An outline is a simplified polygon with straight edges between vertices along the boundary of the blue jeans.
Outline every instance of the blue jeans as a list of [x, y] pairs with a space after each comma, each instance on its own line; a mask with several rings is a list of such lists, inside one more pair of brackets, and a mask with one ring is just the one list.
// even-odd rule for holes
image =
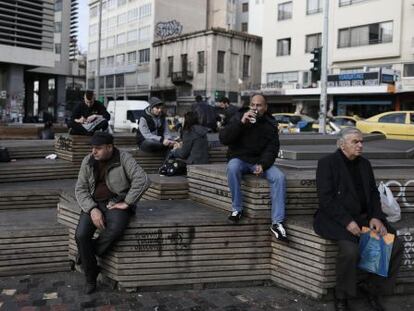
[[[268, 180], [270, 186], [271, 202], [271, 216], [272, 224], [282, 222], [285, 217], [285, 206], [286, 184], [286, 178], [282, 171], [275, 166], [269, 168], [261, 175]], [[228, 162], [227, 173], [228, 182], [232, 198], [232, 207], [233, 211], [241, 212], [243, 208], [242, 203], [241, 180], [243, 174], [252, 173], [255, 168], [255, 164], [248, 163], [237, 158], [233, 158]]]

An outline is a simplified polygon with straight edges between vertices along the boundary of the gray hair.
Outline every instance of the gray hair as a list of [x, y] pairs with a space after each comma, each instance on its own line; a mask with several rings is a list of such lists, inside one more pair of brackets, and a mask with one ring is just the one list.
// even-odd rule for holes
[[341, 144], [343, 144], [347, 136], [351, 134], [358, 134], [362, 135], [362, 133], [358, 128], [352, 127], [346, 127], [342, 129], [341, 130], [338, 135], [337, 144], [338, 148]]
[[250, 104], [252, 100], [255, 96], [261, 96], [264, 100], [267, 105], [267, 100], [263, 93], [259, 92], [253, 92], [255, 93], [251, 94], [250, 99]]

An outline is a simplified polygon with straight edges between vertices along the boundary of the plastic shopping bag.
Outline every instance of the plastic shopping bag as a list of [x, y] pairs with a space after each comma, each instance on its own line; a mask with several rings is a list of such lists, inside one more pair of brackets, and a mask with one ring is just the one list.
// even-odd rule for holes
[[360, 254], [360, 260], [358, 266], [360, 269], [386, 277], [388, 276], [389, 265], [393, 244], [395, 237], [394, 235], [389, 233], [384, 236], [379, 235], [368, 227], [362, 227], [362, 232], [360, 238], [359, 246]]
[[378, 190], [380, 194], [380, 195], [382, 210], [387, 216], [386, 219], [390, 222], [396, 222], [400, 220], [401, 218], [401, 209], [398, 203], [394, 197], [392, 192], [389, 187], [382, 182], [379, 183]]

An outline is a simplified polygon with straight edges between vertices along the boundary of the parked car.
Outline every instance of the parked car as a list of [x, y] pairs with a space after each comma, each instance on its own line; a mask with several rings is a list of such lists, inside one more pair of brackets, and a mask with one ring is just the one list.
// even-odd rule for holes
[[279, 130], [282, 131], [289, 128], [297, 128], [301, 129], [301, 131], [305, 130], [306, 131], [312, 130], [312, 127], [315, 121], [315, 119], [305, 115], [296, 114], [292, 113], [274, 113], [273, 116], [276, 120], [278, 123]]
[[146, 101], [134, 100], [115, 100], [108, 102], [107, 110], [111, 117], [109, 123], [115, 132], [137, 132], [138, 124], [140, 118], [144, 113], [144, 109], [150, 104]]
[[359, 129], [364, 133], [380, 133], [384, 134], [388, 138], [395, 139], [410, 140], [414, 140], [414, 111], [395, 111], [393, 112], [387, 112], [379, 114], [365, 120], [357, 121], [356, 126]]
[[336, 125], [341, 128], [348, 127], [355, 127], [357, 121], [362, 120], [362, 118], [360, 118], [357, 116], [335, 116], [332, 118], [332, 122]]

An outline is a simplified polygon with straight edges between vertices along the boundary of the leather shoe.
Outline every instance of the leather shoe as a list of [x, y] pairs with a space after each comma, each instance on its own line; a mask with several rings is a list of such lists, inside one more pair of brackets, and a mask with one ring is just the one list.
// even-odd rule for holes
[[346, 299], [339, 299], [335, 297], [334, 301], [335, 309], [337, 311], [349, 311], [348, 304], [348, 300]]
[[378, 295], [373, 294], [369, 289], [369, 286], [365, 283], [363, 282], [358, 284], [359, 291], [361, 292], [366, 299], [372, 310], [377, 311], [385, 311], [385, 310], [381, 303], [380, 303]]
[[85, 286], [85, 288], [84, 293], [88, 295], [93, 293], [94, 292], [95, 292], [97, 286], [96, 282], [87, 282]]

